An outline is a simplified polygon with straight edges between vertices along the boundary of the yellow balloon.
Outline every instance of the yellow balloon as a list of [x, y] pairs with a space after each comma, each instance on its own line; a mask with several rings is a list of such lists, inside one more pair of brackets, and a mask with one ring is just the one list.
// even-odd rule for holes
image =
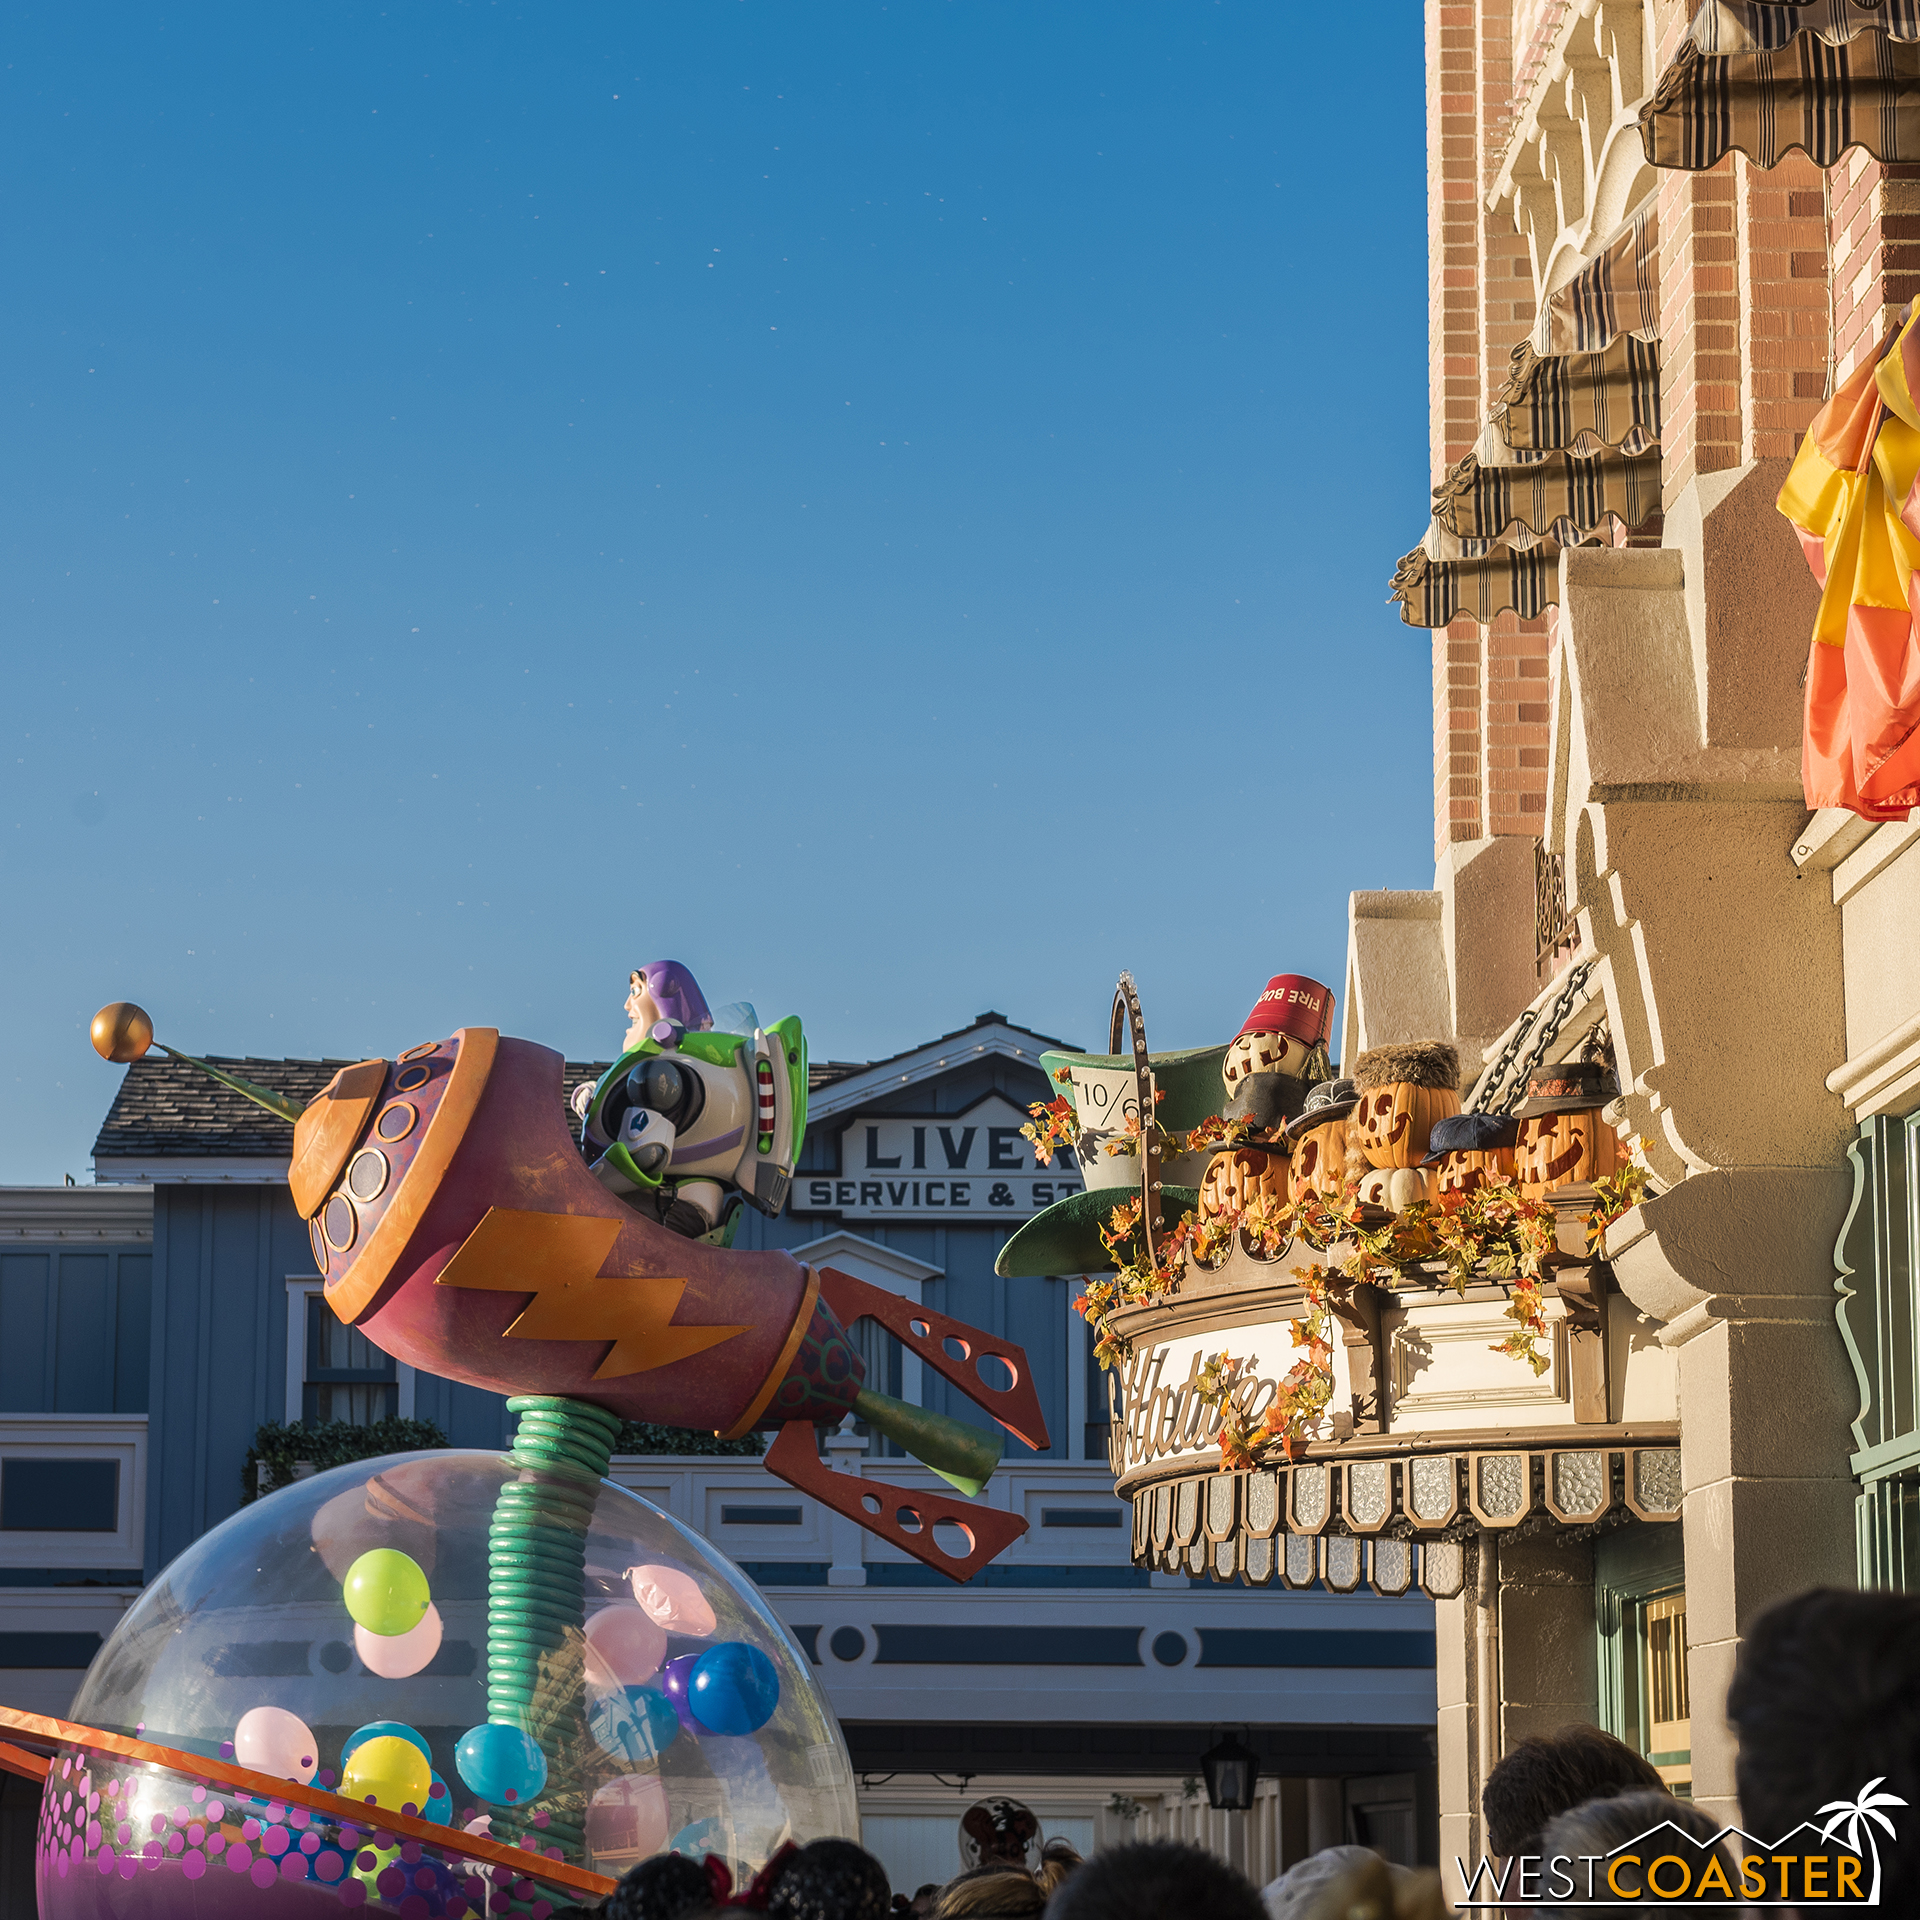
[[427, 1805], [432, 1776], [428, 1760], [411, 1741], [394, 1736], [380, 1736], [362, 1743], [345, 1761], [338, 1790], [343, 1797], [363, 1802], [370, 1799], [383, 1808], [402, 1812], [410, 1805], [417, 1814]]

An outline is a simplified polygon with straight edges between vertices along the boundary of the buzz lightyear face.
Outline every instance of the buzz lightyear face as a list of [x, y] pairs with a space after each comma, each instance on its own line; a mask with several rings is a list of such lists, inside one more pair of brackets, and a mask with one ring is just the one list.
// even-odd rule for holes
[[630, 990], [625, 1002], [625, 1011], [628, 1017], [630, 1034], [636, 1033], [644, 1037], [663, 1016], [651, 991], [644, 973], [636, 969], [630, 975]]

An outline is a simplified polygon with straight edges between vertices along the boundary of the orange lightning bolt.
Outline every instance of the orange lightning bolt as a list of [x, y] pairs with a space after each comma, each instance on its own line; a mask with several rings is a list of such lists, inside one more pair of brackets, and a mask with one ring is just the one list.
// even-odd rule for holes
[[593, 1376], [597, 1381], [654, 1370], [713, 1347], [748, 1330], [743, 1326], [678, 1326], [671, 1323], [688, 1281], [679, 1278], [599, 1277], [599, 1270], [621, 1229], [616, 1219], [493, 1208], [479, 1222], [437, 1278], [437, 1284], [483, 1290], [533, 1293], [535, 1297], [507, 1330], [507, 1337], [614, 1342]]

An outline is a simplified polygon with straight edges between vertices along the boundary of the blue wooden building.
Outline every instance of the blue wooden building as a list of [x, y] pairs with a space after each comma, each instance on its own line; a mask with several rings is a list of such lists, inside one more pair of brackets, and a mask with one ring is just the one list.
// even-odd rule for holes
[[[993, 1261], [1014, 1226], [1078, 1183], [1073, 1166], [1038, 1167], [1017, 1128], [1049, 1090], [1037, 1054], [1055, 1042], [990, 1012], [928, 1044], [879, 1062], [815, 1065], [806, 1147], [782, 1216], [746, 1215], [739, 1244], [777, 1245], [900, 1291], [1025, 1346], [1045, 1407], [1051, 1445], [1039, 1454], [1015, 1441], [986, 1496], [1027, 1516], [1026, 1536], [963, 1590], [801, 1497], [746, 1458], [694, 1454], [623, 1457], [615, 1475], [706, 1533], [753, 1575], [813, 1660], [841, 1718], [862, 1784], [868, 1838], [904, 1885], [950, 1873], [953, 1819], [987, 1788], [1015, 1792], [1081, 1845], [1146, 1832], [1193, 1833], [1265, 1876], [1310, 1847], [1358, 1836], [1403, 1859], [1433, 1858], [1435, 1842], [1433, 1619], [1427, 1600], [1224, 1586], [1135, 1568], [1106, 1459], [1106, 1392], [1071, 1300], [1080, 1276], [1003, 1281]], [[291, 1129], [191, 1069], [153, 1057], [126, 1070], [97, 1139], [93, 1187], [0, 1190], [0, 1701], [63, 1712], [96, 1648], [145, 1580], [249, 1496], [245, 1463], [263, 1423], [430, 1419], [459, 1447], [500, 1446], [511, 1422], [499, 1398], [400, 1366], [332, 1318], [285, 1182]], [[1247, 1726], [1269, 1774], [1253, 1815], [1211, 1815], [1186, 1787], [1217, 1728]], [[869, 1323], [860, 1329], [872, 1376], [894, 1394], [984, 1424], [984, 1417]], [[828, 1442], [843, 1467], [900, 1484], [932, 1484], [917, 1466], [851, 1427]], [[243, 1077], [308, 1100], [343, 1062], [250, 1059], [230, 1063]], [[22, 1819], [14, 1787], [0, 1804], [0, 1881], [18, 1866]], [[603, 1065], [569, 1063], [566, 1094]]]

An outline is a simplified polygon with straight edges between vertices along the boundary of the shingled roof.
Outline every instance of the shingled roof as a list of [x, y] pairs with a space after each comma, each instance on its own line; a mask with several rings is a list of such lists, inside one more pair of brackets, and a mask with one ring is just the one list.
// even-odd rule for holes
[[[292, 1126], [190, 1065], [152, 1053], [129, 1066], [93, 1146], [96, 1160], [147, 1156], [205, 1156], [289, 1159], [292, 1151]], [[207, 1056], [210, 1065], [302, 1103], [313, 1100], [346, 1061]], [[564, 1066], [563, 1087], [568, 1125], [578, 1136], [578, 1124], [569, 1103], [578, 1085], [597, 1081], [611, 1062], [568, 1062]], [[861, 1063], [827, 1062], [810, 1066], [810, 1089], [816, 1090], [861, 1069]]]

